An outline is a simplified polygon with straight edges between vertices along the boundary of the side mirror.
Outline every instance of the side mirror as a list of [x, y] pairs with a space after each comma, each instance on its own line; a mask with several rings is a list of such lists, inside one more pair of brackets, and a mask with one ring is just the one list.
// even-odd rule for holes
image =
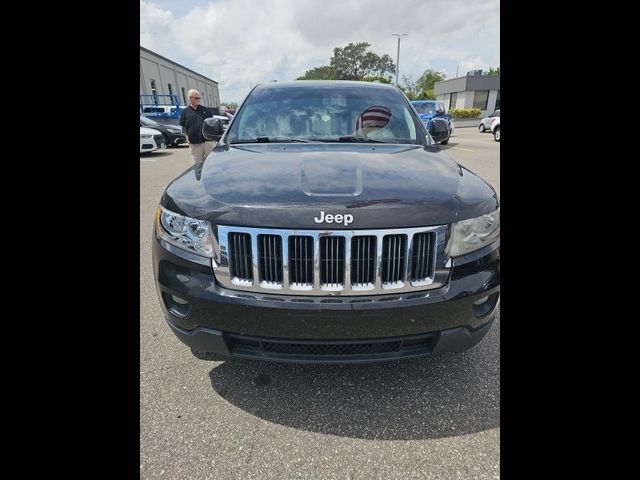
[[215, 118], [205, 118], [202, 129], [202, 133], [205, 139], [209, 141], [219, 141], [224, 132], [223, 125], [221, 119]]
[[430, 123], [428, 129], [429, 133], [436, 143], [447, 139], [449, 135], [449, 130], [448, 121], [444, 119], [440, 118], [433, 118]]

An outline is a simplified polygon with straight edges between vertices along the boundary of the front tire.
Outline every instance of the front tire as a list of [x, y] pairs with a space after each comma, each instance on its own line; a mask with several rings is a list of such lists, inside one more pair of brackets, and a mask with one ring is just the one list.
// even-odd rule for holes
[[484, 133], [486, 130], [486, 126], [485, 128], [484, 124], [480, 124], [479, 127], [479, 129], [480, 133]]
[[449, 143], [450, 137], [448, 138], [447, 139], [440, 142], [441, 145], [447, 145]]
[[500, 128], [498, 125], [494, 131], [494, 139], [496, 142], [500, 142]]

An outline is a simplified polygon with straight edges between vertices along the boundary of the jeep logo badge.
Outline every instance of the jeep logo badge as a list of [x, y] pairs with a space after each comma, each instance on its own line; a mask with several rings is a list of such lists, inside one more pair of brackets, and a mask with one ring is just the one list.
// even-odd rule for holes
[[325, 214], [324, 210], [320, 212], [320, 217], [314, 217], [315, 223], [324, 223], [322, 222], [331, 223], [343, 223], [345, 227], [353, 222], [353, 216], [350, 214], [344, 214], [346, 215], [338, 214], [333, 215], [331, 214]]

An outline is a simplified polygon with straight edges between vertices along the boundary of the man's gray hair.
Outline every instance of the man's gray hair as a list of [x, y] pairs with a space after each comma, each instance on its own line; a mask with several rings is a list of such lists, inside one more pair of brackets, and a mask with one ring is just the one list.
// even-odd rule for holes
[[188, 92], [188, 96], [189, 98], [195, 95], [195, 96], [199, 96], [201, 95], [200, 92], [195, 89], [190, 89]]

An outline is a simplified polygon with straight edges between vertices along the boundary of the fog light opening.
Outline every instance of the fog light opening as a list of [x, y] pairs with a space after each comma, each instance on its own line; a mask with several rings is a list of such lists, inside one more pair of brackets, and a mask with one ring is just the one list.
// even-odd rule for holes
[[496, 292], [488, 296], [482, 298], [473, 304], [473, 312], [476, 318], [481, 318], [486, 316], [490, 314], [493, 310], [497, 304], [499, 296], [499, 292]]
[[188, 301], [174, 295], [171, 295], [171, 299], [176, 303], [180, 305], [185, 305], [189, 303]]
[[189, 314], [191, 306], [188, 301], [175, 295], [171, 294], [167, 292], [163, 292], [162, 297], [165, 305], [168, 311], [173, 315], [180, 318], [185, 318]]

